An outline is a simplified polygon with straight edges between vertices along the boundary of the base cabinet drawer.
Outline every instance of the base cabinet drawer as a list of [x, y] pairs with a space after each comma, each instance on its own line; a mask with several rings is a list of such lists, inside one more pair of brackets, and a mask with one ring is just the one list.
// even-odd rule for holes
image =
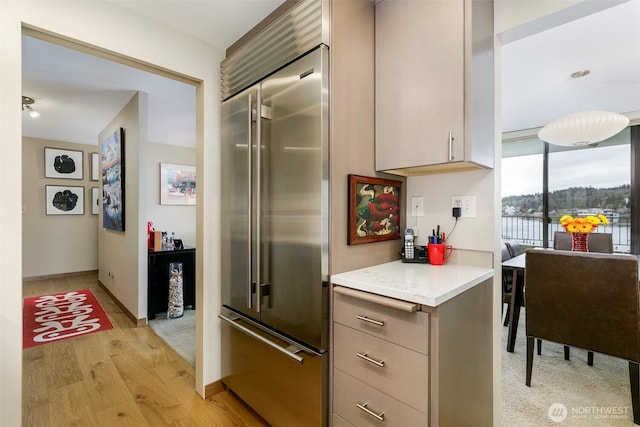
[[332, 417], [333, 423], [333, 427], [354, 427], [353, 425], [347, 422], [343, 419], [334, 413]]
[[[414, 350], [424, 354], [429, 354], [430, 313], [420, 311], [410, 312], [347, 295], [334, 291], [334, 321], [361, 331]], [[384, 299], [394, 302], [399, 300], [383, 297], [377, 297], [384, 303]]]
[[428, 427], [428, 416], [413, 408], [387, 395], [338, 369], [334, 369], [333, 404], [334, 412], [348, 423], [360, 427], [378, 427], [382, 426], [389, 427]]
[[423, 412], [428, 413], [429, 363], [429, 356], [417, 352], [336, 323], [334, 323], [334, 366], [356, 378]]

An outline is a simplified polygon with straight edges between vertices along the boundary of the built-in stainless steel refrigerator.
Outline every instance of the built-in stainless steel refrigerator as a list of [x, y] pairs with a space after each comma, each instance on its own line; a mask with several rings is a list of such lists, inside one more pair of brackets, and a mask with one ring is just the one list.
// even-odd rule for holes
[[274, 426], [322, 426], [327, 424], [328, 342], [328, 250], [329, 174], [328, 131], [328, 48], [320, 46], [251, 87], [223, 101], [221, 111], [221, 151], [222, 305], [220, 317], [222, 326], [222, 381], [235, 393]]

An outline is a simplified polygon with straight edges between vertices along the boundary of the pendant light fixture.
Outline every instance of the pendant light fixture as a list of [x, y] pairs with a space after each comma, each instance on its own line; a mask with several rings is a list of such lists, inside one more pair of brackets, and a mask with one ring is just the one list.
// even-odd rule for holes
[[35, 103], [35, 100], [29, 97], [23, 96], [22, 97], [22, 111], [27, 110], [32, 118], [37, 118], [40, 114], [31, 107], [31, 105]]
[[[629, 118], [621, 114], [611, 112], [595, 110], [593, 111], [582, 111], [581, 91], [580, 80], [579, 81], [579, 102], [580, 112], [569, 114], [561, 117], [544, 126], [538, 133], [538, 137], [542, 140], [555, 145], [570, 146], [580, 146], [587, 145], [602, 141], [615, 135], [624, 129], [629, 123]], [[571, 77], [579, 79], [589, 74], [590, 70], [583, 70], [572, 73]]]

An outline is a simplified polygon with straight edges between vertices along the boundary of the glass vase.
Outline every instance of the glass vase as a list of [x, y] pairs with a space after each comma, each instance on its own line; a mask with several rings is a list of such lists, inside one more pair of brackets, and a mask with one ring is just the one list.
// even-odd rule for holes
[[588, 239], [589, 233], [572, 233], [572, 251], [588, 252]]
[[169, 263], [169, 290], [168, 303], [167, 318], [171, 319], [182, 317], [184, 312], [183, 291], [183, 267], [182, 263]]

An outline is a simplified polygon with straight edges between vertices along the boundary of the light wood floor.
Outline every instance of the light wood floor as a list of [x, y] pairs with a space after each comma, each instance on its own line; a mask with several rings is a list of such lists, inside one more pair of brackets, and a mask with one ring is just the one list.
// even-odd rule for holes
[[194, 371], [184, 360], [148, 327], [136, 327], [99, 285], [96, 273], [82, 275], [28, 282], [23, 285], [25, 297], [90, 288], [104, 308], [114, 326], [112, 330], [100, 332], [59, 342], [37, 346], [23, 351], [23, 425], [36, 427], [57, 426], [206, 426], [263, 427], [268, 425], [231, 393], [224, 391], [204, 401], [195, 391]]

